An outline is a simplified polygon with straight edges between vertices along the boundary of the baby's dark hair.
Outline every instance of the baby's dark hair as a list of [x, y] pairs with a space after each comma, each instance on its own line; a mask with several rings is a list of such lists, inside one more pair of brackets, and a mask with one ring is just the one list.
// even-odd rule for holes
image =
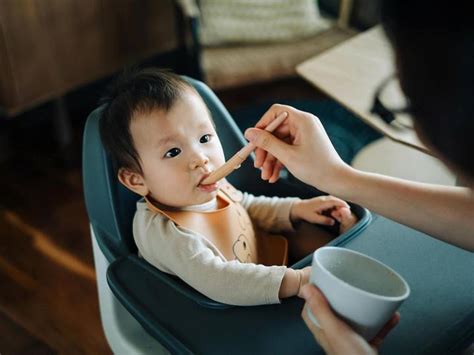
[[157, 109], [167, 112], [181, 96], [184, 90], [189, 89], [195, 91], [193, 87], [179, 76], [169, 71], [153, 68], [138, 70], [129, 70], [123, 73], [109, 89], [107, 93], [101, 100], [101, 104], [105, 104], [100, 122], [100, 138], [111, 159], [116, 172], [121, 168], [142, 174], [142, 170], [139, 156], [134, 144], [130, 129], [131, 120], [138, 113], [148, 113]]

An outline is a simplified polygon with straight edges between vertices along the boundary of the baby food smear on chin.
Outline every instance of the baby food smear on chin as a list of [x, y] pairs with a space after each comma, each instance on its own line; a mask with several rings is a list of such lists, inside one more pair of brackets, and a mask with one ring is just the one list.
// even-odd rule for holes
[[218, 184], [217, 182], [212, 184], [206, 184], [208, 185], [202, 184], [198, 185], [198, 189], [205, 192], [213, 192], [217, 190], [218, 188]]

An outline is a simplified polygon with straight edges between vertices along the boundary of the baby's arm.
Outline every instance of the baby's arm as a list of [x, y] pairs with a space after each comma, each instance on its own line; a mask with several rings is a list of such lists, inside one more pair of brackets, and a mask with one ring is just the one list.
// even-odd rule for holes
[[[195, 246], [181, 248], [180, 257], [184, 257], [178, 265], [173, 259], [173, 272], [192, 287], [214, 300], [229, 304], [245, 306], [275, 303], [279, 303], [281, 298], [296, 296], [302, 285], [308, 281], [309, 275], [309, 270], [295, 270], [281, 266], [267, 266], [248, 263], [242, 263], [236, 260], [227, 261], [217, 255], [208, 247], [192, 238], [190, 244]], [[168, 256], [173, 257], [172, 253], [167, 253]]]
[[321, 196], [305, 200], [301, 200], [294, 203], [290, 212], [290, 217], [293, 223], [301, 220], [306, 222], [327, 225], [334, 225], [335, 221], [339, 221], [339, 232], [343, 233], [352, 227], [358, 220], [356, 216], [352, 213], [348, 204], [344, 201], [338, 198], [331, 196]]
[[202, 236], [187, 229], [175, 227], [174, 223], [161, 216], [145, 217], [141, 214], [134, 223], [134, 236], [141, 255], [149, 262], [160, 270], [177, 276], [194, 288], [211, 299], [228, 304], [239, 305], [255, 305], [279, 303], [281, 298], [293, 296], [297, 294], [301, 285], [307, 278], [303, 271], [289, 269], [284, 266], [267, 266], [248, 263], [241, 263], [236, 260], [226, 261], [215, 248]]
[[325, 212], [344, 207], [349, 209], [349, 205], [344, 201], [332, 196], [320, 196], [314, 198], [301, 200], [294, 203], [290, 212], [290, 218], [293, 222], [297, 222], [301, 220], [313, 223], [328, 225], [333, 225], [335, 221], [334, 218], [332, 218]]
[[304, 284], [308, 283], [311, 269], [311, 267], [309, 266], [302, 269], [296, 269], [287, 268], [280, 287], [279, 294], [279, 298], [285, 298], [294, 296], [299, 294], [301, 289]]
[[244, 197], [241, 203], [247, 210], [252, 220], [262, 229], [272, 232], [293, 231], [294, 223], [301, 221], [312, 223], [327, 225], [333, 225], [336, 219], [340, 224], [340, 232], [342, 233], [353, 226], [357, 222], [357, 218], [351, 211], [347, 202], [332, 196], [321, 196], [309, 199], [302, 200], [298, 198], [286, 198], [259, 196], [257, 197], [244, 192]]
[[248, 213], [253, 222], [260, 228], [267, 231], [276, 233], [288, 231], [293, 231], [293, 225], [290, 216], [290, 212], [294, 204], [301, 199], [292, 197], [284, 198], [276, 197], [258, 196], [258, 197], [248, 193], [244, 193], [241, 203]]

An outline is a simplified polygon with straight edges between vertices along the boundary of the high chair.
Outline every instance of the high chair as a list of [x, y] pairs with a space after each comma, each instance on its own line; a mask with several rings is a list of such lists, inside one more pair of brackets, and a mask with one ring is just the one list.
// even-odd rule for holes
[[[110, 162], [100, 141], [99, 126], [102, 111], [100, 107], [90, 114], [85, 127], [83, 145], [83, 177], [86, 206], [89, 217], [98, 287], [101, 318], [106, 337], [114, 353], [120, 354], [153, 353], [201, 353], [205, 354], [226, 353], [256, 353], [261, 354], [292, 353], [305, 354], [314, 353], [316, 346], [313, 338], [300, 317], [303, 301], [295, 297], [283, 300], [281, 304], [249, 307], [230, 306], [210, 300], [177, 278], [162, 272], [138, 257], [132, 234], [132, 220], [139, 197], [122, 186], [114, 175]], [[256, 195], [313, 197], [322, 193], [305, 185], [282, 179], [276, 184], [269, 184], [262, 181], [250, 158], [238, 170], [228, 176], [228, 180], [238, 188]], [[211, 112], [227, 158], [241, 148], [246, 141], [225, 107], [208, 87], [201, 82], [185, 77], [197, 89]], [[331, 241], [329, 245], [342, 245], [356, 236], [367, 226], [371, 218], [367, 210], [357, 205], [351, 205], [352, 211], [359, 217], [359, 222], [350, 230]], [[291, 265], [294, 268], [300, 268], [311, 264], [311, 254]]]

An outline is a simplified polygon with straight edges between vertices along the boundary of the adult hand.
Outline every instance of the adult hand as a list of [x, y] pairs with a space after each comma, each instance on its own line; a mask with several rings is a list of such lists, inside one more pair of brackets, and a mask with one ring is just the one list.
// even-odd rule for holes
[[[329, 191], [331, 186], [343, 181], [344, 173], [349, 172], [351, 168], [344, 163], [335, 150], [318, 118], [312, 114], [298, 110], [290, 106], [275, 104], [261, 118], [254, 128], [247, 129], [245, 136], [248, 140], [257, 146], [256, 153], [255, 167], [262, 168], [262, 179], [274, 182], [278, 179], [282, 166], [286, 166], [291, 173], [304, 182], [325, 191]], [[262, 130], [282, 112], [287, 112], [289, 117], [272, 133]]]
[[[314, 336], [316, 340], [321, 346], [327, 354], [377, 354], [378, 350], [387, 334], [398, 324], [400, 317], [399, 312], [395, 313], [380, 332], [368, 343], [348, 325], [336, 316], [331, 309], [327, 301], [321, 291], [311, 284], [303, 286], [299, 296], [307, 300], [302, 312], [302, 317], [307, 326]], [[310, 319], [307, 313], [308, 308], [319, 323], [319, 327]]]

